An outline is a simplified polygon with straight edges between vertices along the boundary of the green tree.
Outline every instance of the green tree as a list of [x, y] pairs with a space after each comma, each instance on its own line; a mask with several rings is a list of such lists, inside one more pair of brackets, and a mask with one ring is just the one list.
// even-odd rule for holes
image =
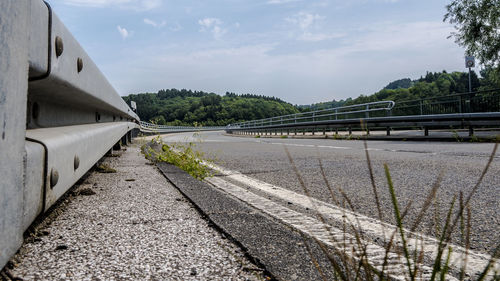
[[447, 12], [444, 17], [444, 21], [447, 21], [454, 25], [457, 31], [451, 34], [456, 40], [458, 44], [466, 48], [468, 54], [475, 55], [482, 63], [486, 65], [499, 67], [500, 51], [500, 0], [453, 0], [450, 4], [446, 6]]

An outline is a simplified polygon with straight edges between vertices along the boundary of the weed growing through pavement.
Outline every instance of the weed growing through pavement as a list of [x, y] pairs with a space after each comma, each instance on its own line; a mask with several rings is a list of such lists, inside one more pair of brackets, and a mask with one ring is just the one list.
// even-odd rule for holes
[[[493, 161], [498, 147], [498, 138], [488, 161], [475, 185], [465, 197], [462, 192], [451, 198], [443, 224], [438, 224], [441, 220], [439, 212], [434, 214], [437, 240], [437, 249], [432, 256], [426, 256], [424, 238], [415, 232], [434, 202], [435, 211], [439, 210], [437, 194], [444, 174], [440, 173], [427, 196], [410, 229], [403, 228], [403, 222], [411, 206], [411, 201], [405, 208], [401, 208], [396, 195], [397, 190], [393, 183], [389, 166], [384, 164], [385, 175], [396, 226], [383, 229], [385, 239], [383, 243], [385, 250], [383, 261], [379, 260], [375, 266], [370, 260], [369, 245], [365, 238], [365, 234], [359, 222], [344, 220], [344, 236], [352, 234], [354, 238], [350, 249], [346, 249], [344, 241], [335, 238], [323, 215], [315, 204], [312, 204], [317, 216], [324, 226], [325, 230], [330, 233], [330, 240], [341, 247], [330, 247], [316, 239], [312, 239], [320, 248], [327, 258], [333, 272], [333, 280], [393, 280], [395, 276], [399, 277], [403, 276], [404, 280], [491, 280], [500, 280], [499, 272], [491, 272], [493, 265], [500, 256], [500, 245], [497, 246], [489, 261], [480, 274], [473, 276], [467, 276], [467, 262], [470, 249], [471, 214], [470, 201], [481, 184]], [[337, 198], [325, 173], [321, 159], [318, 154], [319, 165], [323, 180], [330, 193], [332, 199], [337, 205], [347, 207], [350, 211], [354, 211], [351, 201], [342, 188], [338, 187], [342, 202]], [[461, 245], [466, 250], [462, 255], [462, 262], [459, 269], [454, 271], [452, 276], [450, 272], [452, 254], [458, 250], [452, 248], [451, 240], [453, 233], [458, 231], [461, 238]], [[368, 169], [379, 220], [383, 221], [379, 192], [374, 179], [373, 167], [367, 147], [367, 141], [364, 139], [364, 145]], [[288, 149], [284, 146], [285, 152], [302, 189], [307, 197], [314, 202], [308, 189]], [[307, 238], [303, 235], [304, 243], [313, 264], [323, 280], [329, 280], [325, 274], [326, 269], [320, 265], [307, 244]], [[400, 267], [395, 270], [395, 260], [399, 260]]]
[[[162, 140], [160, 136], [157, 136], [148, 143], [142, 146], [141, 149], [147, 159], [156, 162], [163, 162], [175, 165], [183, 170], [198, 180], [203, 180], [204, 178], [212, 176], [212, 171], [205, 165], [208, 163], [212, 163], [213, 161], [206, 158], [204, 153], [195, 149], [195, 143], [191, 142], [184, 144], [177, 143], [167, 144]], [[200, 136], [195, 133], [194, 136]]]

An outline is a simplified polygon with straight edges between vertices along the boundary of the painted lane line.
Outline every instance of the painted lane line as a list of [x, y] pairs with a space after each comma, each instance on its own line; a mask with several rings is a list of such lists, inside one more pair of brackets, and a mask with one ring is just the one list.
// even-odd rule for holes
[[319, 145], [316, 147], [321, 148], [325, 148], [340, 149], [346, 149], [344, 150], [352, 149], [351, 147], [347, 147], [331, 146], [325, 146]]
[[[204, 179], [216, 188], [230, 195], [291, 227], [307, 236], [316, 240], [331, 248], [335, 249], [336, 253], [341, 253], [359, 262], [364, 249], [366, 249], [366, 261], [380, 272], [384, 267], [384, 271], [391, 280], [408, 280], [406, 260], [400, 255], [390, 252], [387, 266], [383, 266], [386, 250], [382, 247], [372, 243], [362, 240], [358, 243], [356, 237], [345, 232], [340, 229], [322, 223], [316, 219], [310, 217], [285, 207], [270, 200], [257, 195], [248, 190], [226, 181], [218, 177]], [[430, 267], [423, 265], [420, 266], [422, 277], [416, 280], [428, 280], [432, 271]], [[446, 274], [446, 280], [459, 280], [451, 276]]]
[[[393, 233], [397, 230], [396, 226], [348, 210], [292, 191], [287, 189], [264, 182], [242, 174], [238, 172], [225, 169], [216, 165], [210, 164], [209, 167], [224, 175], [228, 178], [250, 187], [291, 203], [304, 209], [316, 210], [326, 218], [340, 222], [347, 220], [355, 227], [372, 237], [381, 238], [381, 241], [389, 241]], [[452, 248], [450, 267], [460, 271], [466, 256], [467, 258], [467, 265], [466, 269], [469, 274], [476, 276], [482, 272], [491, 259], [490, 255], [485, 254], [469, 250], [459, 246], [450, 244]], [[418, 251], [423, 250], [426, 255], [431, 258], [435, 258], [438, 252], [439, 241], [437, 239], [417, 233], [413, 233], [405, 229], [407, 237], [407, 243], [411, 251]], [[492, 269], [489, 272], [489, 276], [494, 276], [496, 272], [500, 272], [500, 262], [495, 262]], [[399, 235], [395, 235], [394, 239], [395, 243], [401, 245], [402, 243]], [[446, 257], [448, 249], [446, 250], [442, 258]]]

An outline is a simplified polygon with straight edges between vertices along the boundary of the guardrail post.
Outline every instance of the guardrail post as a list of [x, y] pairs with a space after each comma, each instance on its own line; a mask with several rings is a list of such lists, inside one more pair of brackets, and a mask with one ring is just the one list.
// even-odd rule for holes
[[352, 126], [349, 126], [348, 129], [349, 135], [352, 135]]
[[315, 135], [315, 128], [312, 128], [312, 135]]
[[366, 110], [365, 114], [365, 118], [368, 119], [369, 117], [369, 105], [366, 105], [365, 111]]
[[386, 135], [389, 136], [390, 136], [390, 127], [386, 127]]
[[429, 135], [429, 131], [428, 127], [424, 127], [424, 136], [428, 136]]
[[294, 129], [294, 135], [297, 135], [297, 129]]
[[471, 138], [474, 134], [474, 130], [472, 125], [470, 125], [469, 128], [469, 135]]
[[323, 135], [326, 135], [326, 128], [323, 128]]

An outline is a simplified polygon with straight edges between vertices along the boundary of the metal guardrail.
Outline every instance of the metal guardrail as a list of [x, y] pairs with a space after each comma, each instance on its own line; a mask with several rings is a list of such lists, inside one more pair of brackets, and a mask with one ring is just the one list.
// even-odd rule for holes
[[339, 120], [357, 118], [368, 118], [381, 115], [384, 116], [394, 107], [395, 103], [392, 101], [379, 101], [381, 102], [376, 102], [326, 109], [286, 115], [250, 121], [228, 125], [226, 129], [234, 129], [255, 128], [270, 127], [278, 125], [287, 125], [291, 124], [296, 125], [313, 122], [319, 122], [327, 120]]
[[437, 114], [471, 113], [486, 112], [500, 112], [500, 89], [494, 89], [490, 90], [456, 94], [413, 100], [397, 102], [391, 113], [392, 116], [428, 115]]
[[101, 158], [117, 144], [130, 142], [131, 130], [138, 128], [139, 118], [120, 97], [67, 29], [53, 12], [48, 4], [40, 0], [18, 0], [14, 1], [0, 1], [0, 108], [0, 207], [0, 269], [23, 243], [23, 233], [38, 216], [47, 210]]
[[[296, 135], [297, 130], [316, 132], [315, 130], [322, 129], [324, 134], [327, 129], [347, 129], [351, 134], [353, 127], [365, 130], [381, 129], [386, 130], [388, 136], [393, 128], [423, 128], [427, 137], [430, 128], [469, 128], [469, 135], [473, 135], [474, 127], [481, 126], [500, 126], [500, 89], [486, 91], [457, 94], [423, 99], [406, 101], [395, 103], [391, 101], [363, 104], [281, 116], [266, 119], [256, 120], [231, 125], [226, 128], [227, 133], [242, 132], [246, 134], [277, 134], [278, 130], [287, 130], [288, 134], [291, 128]], [[358, 110], [364, 106], [366, 110]]]
[[201, 126], [193, 127], [195, 126], [177, 126], [159, 125], [142, 121], [140, 121], [140, 128], [141, 132], [150, 133], [168, 133], [183, 132], [204, 131], [208, 131], [223, 130], [227, 128], [223, 126], [211, 126], [207, 127]]

